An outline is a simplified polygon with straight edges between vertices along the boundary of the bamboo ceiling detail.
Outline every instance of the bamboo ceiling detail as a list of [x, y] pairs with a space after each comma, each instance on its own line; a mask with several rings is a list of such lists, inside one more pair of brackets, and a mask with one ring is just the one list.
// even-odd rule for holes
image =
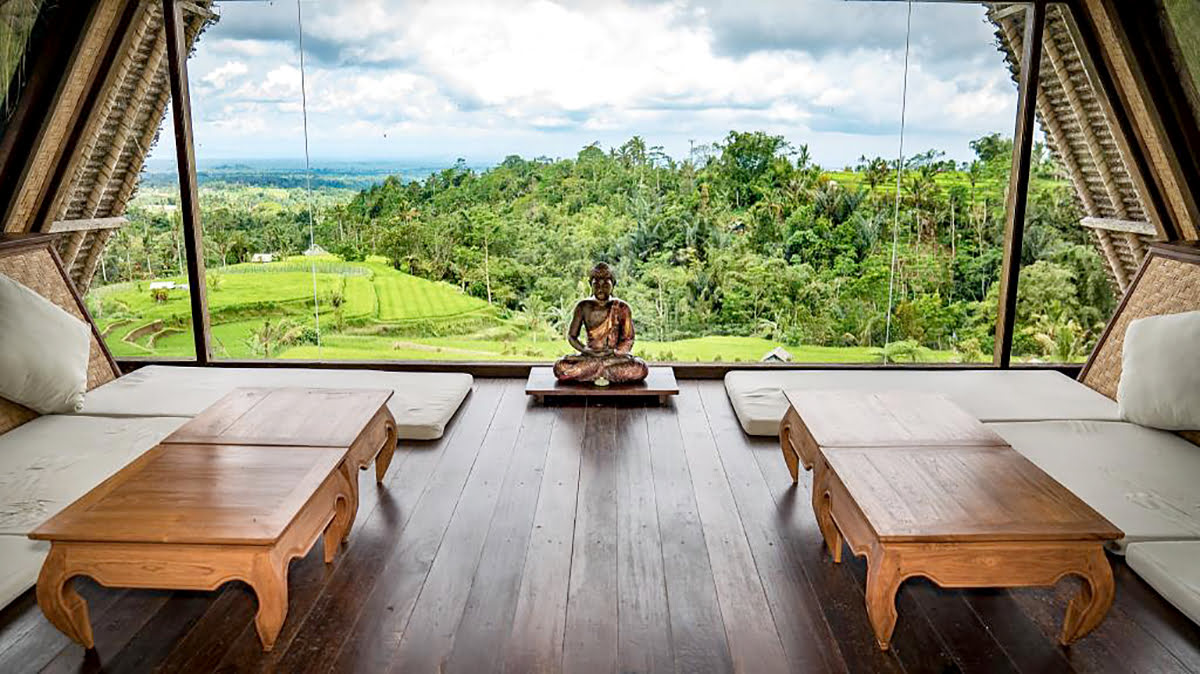
[[[80, 161], [63, 194], [53, 218], [55, 222], [102, 222], [122, 215], [135, 190], [147, 154], [157, 140], [157, 133], [166, 111], [170, 93], [165, 55], [166, 37], [160, 0], [140, 0], [127, 47], [114, 67], [113, 82], [103, 94], [102, 102], [94, 114], [99, 116], [93, 132], [82, 143]], [[111, 226], [78, 231], [62, 238], [60, 248], [72, 279], [84, 293], [90, 284], [100, 255], [112, 232]], [[210, 10], [211, 0], [198, 0], [183, 4], [189, 50], [201, 32], [215, 16]]]
[[[1106, 102], [1097, 94], [1088, 65], [1083, 56], [1069, 11], [1056, 3], [1048, 8], [1038, 90], [1037, 115], [1046, 135], [1049, 148], [1073, 184], [1078, 202], [1085, 217], [1080, 224], [1093, 230], [1098, 249], [1108, 263], [1110, 275], [1116, 287], [1123, 293], [1146, 254], [1145, 244], [1156, 237], [1135, 178], [1131, 175], [1121, 141], [1111, 127]], [[996, 27], [996, 35], [1014, 79], [1018, 78], [1025, 16], [1021, 5], [993, 5], [988, 11], [988, 17]]]

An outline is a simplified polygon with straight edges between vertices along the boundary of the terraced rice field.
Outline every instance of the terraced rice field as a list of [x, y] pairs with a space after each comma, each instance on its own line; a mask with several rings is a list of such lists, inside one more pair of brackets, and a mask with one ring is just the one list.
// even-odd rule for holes
[[[350, 264], [334, 258], [313, 260], [300, 257], [270, 264], [243, 264], [209, 270], [208, 294], [214, 350], [219, 357], [246, 358], [255, 356], [248, 341], [268, 321], [301, 327], [314, 326], [314, 272], [322, 335], [331, 335], [349, 325], [385, 328], [389, 325], [428, 321], [435, 325], [440, 321], [478, 315], [484, 321], [494, 316], [485, 301], [463, 294], [453, 286], [414, 277], [396, 270], [378, 260]], [[190, 304], [186, 288], [170, 290], [161, 301], [152, 295], [149, 280], [93, 288], [87, 300], [115, 356], [189, 357], [194, 352], [189, 324]], [[185, 285], [186, 278], [157, 278]]]
[[378, 300], [378, 319], [383, 322], [452, 317], [489, 309], [485, 301], [462, 293], [452, 285], [430, 281], [392, 270], [376, 263], [370, 263], [370, 267], [376, 272], [372, 280], [373, 287]]

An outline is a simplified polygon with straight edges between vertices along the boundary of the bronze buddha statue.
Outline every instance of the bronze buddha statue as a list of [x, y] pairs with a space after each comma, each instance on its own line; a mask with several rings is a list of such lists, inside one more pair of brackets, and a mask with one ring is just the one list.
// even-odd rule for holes
[[[611, 295], [617, 281], [609, 265], [600, 262], [591, 271], [589, 279], [594, 295], [577, 303], [567, 334], [567, 341], [579, 352], [559, 359], [553, 369], [555, 377], [562, 381], [592, 382], [602, 386], [611, 383], [625, 383], [643, 381], [650, 372], [645, 362], [631, 354], [634, 341], [634, 329], [630, 305]], [[579, 340], [581, 329], [586, 331], [586, 344]]]

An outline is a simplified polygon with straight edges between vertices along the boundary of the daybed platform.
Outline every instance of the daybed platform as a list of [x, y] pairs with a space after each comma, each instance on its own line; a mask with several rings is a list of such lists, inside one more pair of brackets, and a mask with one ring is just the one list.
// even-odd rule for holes
[[897, 370], [768, 371], [733, 371], [725, 376], [725, 388], [743, 429], [749, 435], [778, 436], [780, 423], [789, 405], [783, 395], [783, 389], [878, 391], [896, 390], [943, 394], [981, 421], [990, 422], [1077, 419], [1116, 421], [1120, 419], [1116, 402], [1056, 371], [1006, 370], [963, 370], [923, 371]]
[[187, 420], [177, 417], [113, 418], [51, 415], [38, 418], [0, 436], [0, 569], [0, 605], [6, 604], [34, 585], [49, 546], [28, 540], [26, 535], [47, 519], [70, 504], [159, 442]]
[[130, 373], [89, 392], [80, 413], [95, 416], [161, 416], [190, 417], [198, 414], [234, 388], [243, 387], [385, 388], [396, 391], [387, 405], [397, 421], [398, 437], [403, 440], [433, 440], [442, 437], [446, 426], [470, 391], [473, 381], [472, 375], [462, 373], [427, 373], [329, 369], [148, 366]]
[[1126, 534], [1117, 546], [1142, 541], [1192, 539], [1200, 540], [1200, 448], [1175, 434], [1121, 422], [1076, 421], [1061, 421], [987, 424], [1016, 449], [1102, 514]]

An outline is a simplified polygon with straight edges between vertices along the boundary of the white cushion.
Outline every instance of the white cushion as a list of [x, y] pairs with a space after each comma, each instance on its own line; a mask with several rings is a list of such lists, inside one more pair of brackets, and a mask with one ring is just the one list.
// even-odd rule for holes
[[781, 391], [785, 389], [878, 391], [883, 390], [904, 390], [942, 394], [982, 421], [1032, 421], [1062, 419], [1120, 420], [1115, 402], [1066, 376], [1054, 371], [1008, 370], [915, 371], [911, 370], [763, 371], [743, 371], [730, 371], [725, 378], [726, 390], [743, 429], [750, 435], [775, 436], [789, 404]]
[[73, 412], [80, 407], [87, 389], [87, 371], [90, 354], [90, 329], [88, 325], [28, 288], [0, 273], [0, 361], [0, 396], [43, 414]]
[[32, 541], [24, 536], [0, 534], [0, 607], [7, 605], [36, 584], [36, 580], [49, 549], [49, 543], [45, 541]]
[[1121, 415], [1123, 419], [1146, 426], [1170, 430], [1187, 430], [1200, 429], [1200, 348], [1200, 311], [1148, 317], [1132, 321], [1126, 331], [1122, 355], [1122, 372], [1117, 395]]
[[1141, 541], [1200, 539], [1200, 453], [1194, 445], [1174, 434], [1121, 422], [1073, 421], [987, 424], [1015, 448], [1125, 532], [1125, 538], [1116, 545], [1119, 550], [1129, 543]]
[[1194, 541], [1133, 543], [1127, 548], [1126, 558], [1130, 567], [1166, 599], [1194, 622], [1200, 623], [1200, 542]]
[[37, 418], [0, 436], [0, 534], [24, 535], [159, 442], [187, 420], [178, 417], [109, 418], [72, 415], [50, 415]]
[[0, 607], [6, 604], [34, 585], [48, 548], [46, 543], [27, 540], [28, 533], [156, 444], [187, 420], [178, 417], [121, 419], [98, 417], [51, 415], [37, 418], [0, 436]]
[[95, 389], [89, 394], [80, 413], [90, 415], [119, 416], [195, 416], [235, 388], [249, 386], [291, 386], [321, 388], [388, 388], [396, 392], [387, 404], [396, 419], [399, 439], [428, 440], [440, 438], [446, 426], [471, 389], [473, 378], [465, 373], [423, 373], [358, 370], [285, 368], [246, 368], [149, 366], [137, 370]]

